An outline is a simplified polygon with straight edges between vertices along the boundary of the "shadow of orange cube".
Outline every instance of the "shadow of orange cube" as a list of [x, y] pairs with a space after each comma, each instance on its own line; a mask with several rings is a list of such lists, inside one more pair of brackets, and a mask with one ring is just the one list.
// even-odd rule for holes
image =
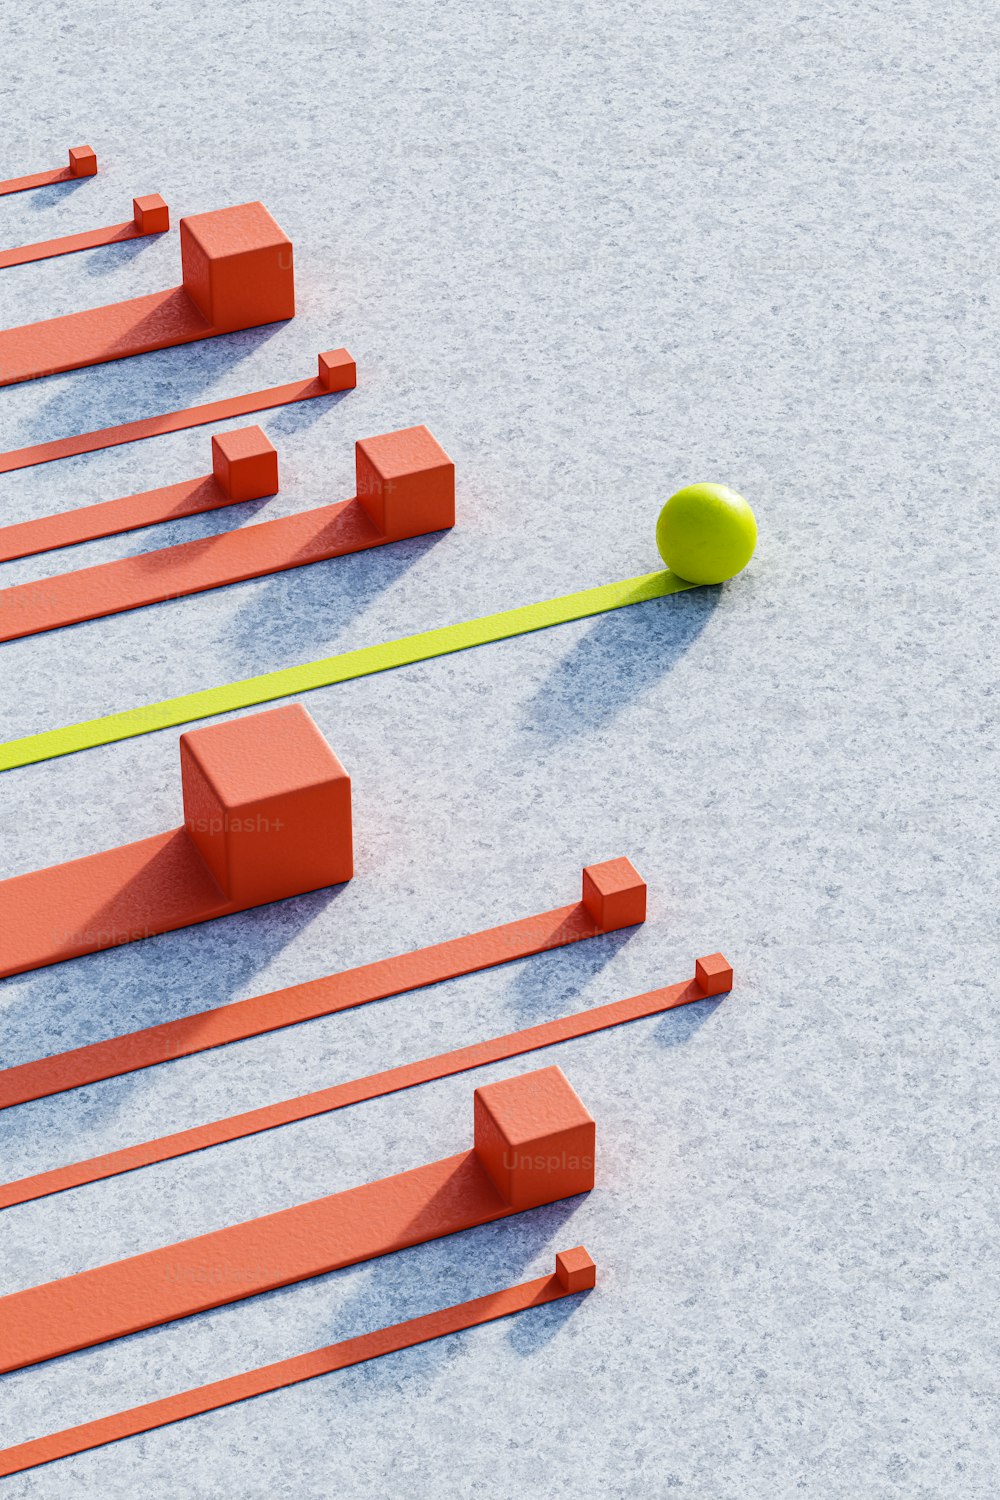
[[291, 318], [295, 311], [292, 243], [261, 203], [255, 202], [181, 218], [179, 227], [184, 290], [209, 322], [219, 329], [236, 329]]
[[559, 1067], [552, 1066], [477, 1088], [474, 1094], [474, 1146], [477, 1157], [506, 1201], [518, 1211], [590, 1190], [594, 1185], [595, 1123]]
[[299, 704], [291, 705], [187, 732], [179, 740], [186, 830], [225, 896], [236, 905], [254, 906], [349, 880], [353, 874], [350, 778], [309, 714]]
[[583, 902], [597, 926], [609, 931], [644, 922], [646, 915], [646, 884], [627, 858], [623, 857], [602, 863], [585, 867], [583, 873]]
[[279, 490], [278, 456], [276, 449], [258, 424], [213, 435], [212, 440], [213, 476], [229, 498], [235, 501], [246, 501], [274, 495]]
[[451, 527], [455, 524], [455, 466], [425, 426], [420, 425], [356, 442], [356, 495], [378, 529], [387, 539], [397, 540]]

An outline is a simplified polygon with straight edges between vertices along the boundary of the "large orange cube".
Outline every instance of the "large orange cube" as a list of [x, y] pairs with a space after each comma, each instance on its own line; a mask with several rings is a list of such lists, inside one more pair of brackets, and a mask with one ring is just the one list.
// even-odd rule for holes
[[518, 1211], [593, 1189], [596, 1125], [559, 1067], [552, 1066], [477, 1088], [474, 1095], [474, 1144], [477, 1157], [506, 1201]]
[[353, 874], [350, 778], [309, 715], [298, 703], [184, 733], [179, 740], [186, 830], [224, 893], [237, 906], [254, 906], [349, 880]]
[[421, 425], [356, 442], [356, 476], [357, 496], [375, 524], [387, 539], [397, 540], [451, 527], [455, 522], [455, 466], [426, 427]]
[[293, 245], [262, 204], [257, 202], [181, 218], [179, 225], [184, 289], [205, 317], [217, 328], [234, 330], [293, 317], [294, 307]]

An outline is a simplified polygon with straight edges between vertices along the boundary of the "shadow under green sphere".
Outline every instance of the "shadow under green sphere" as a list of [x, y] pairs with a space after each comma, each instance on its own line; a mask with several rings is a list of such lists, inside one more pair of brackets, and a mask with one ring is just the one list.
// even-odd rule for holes
[[683, 488], [670, 497], [661, 510], [656, 529], [657, 547], [664, 562], [673, 573], [690, 583], [703, 585], [720, 583], [734, 576], [744, 568], [754, 553], [757, 540], [757, 526], [752, 509], [744, 498], [723, 484], [698, 483]]

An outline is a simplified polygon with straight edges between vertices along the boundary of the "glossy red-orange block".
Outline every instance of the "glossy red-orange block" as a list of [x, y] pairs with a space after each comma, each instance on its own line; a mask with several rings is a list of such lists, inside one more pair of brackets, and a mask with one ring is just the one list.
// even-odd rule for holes
[[645, 882], [628, 859], [624, 857], [585, 867], [583, 873], [583, 901], [597, 924], [609, 931], [641, 923], [645, 920], [647, 887]]
[[258, 424], [213, 435], [212, 441], [213, 478], [232, 500], [238, 502], [262, 498], [276, 494], [279, 488], [278, 453]]
[[704, 997], [712, 996], [728, 992], [732, 988], [733, 978], [733, 968], [720, 952], [697, 960], [695, 980]]
[[351, 879], [353, 872], [350, 777], [307, 712], [297, 703], [186, 733], [179, 738], [186, 830], [221, 889], [237, 906], [255, 906]]
[[572, 1293], [592, 1288], [596, 1285], [596, 1265], [589, 1253], [582, 1245], [556, 1254], [556, 1276], [561, 1285], [567, 1292]]
[[295, 309], [292, 244], [260, 201], [225, 209], [189, 216], [180, 221], [183, 288], [211, 325], [219, 329], [240, 329], [252, 323], [264, 323], [292, 318]]
[[517, 1209], [524, 1209], [590, 1190], [594, 1185], [595, 1123], [559, 1067], [552, 1066], [478, 1088], [474, 1095], [474, 1134], [476, 1154], [505, 1200]]
[[420, 425], [356, 442], [356, 481], [357, 497], [378, 529], [387, 539], [398, 540], [453, 526], [455, 522], [455, 465], [425, 426]]
[[84, 145], [76, 148], [69, 148], [68, 154], [70, 171], [73, 177], [79, 178], [89, 176], [96, 175], [98, 168], [97, 155], [89, 145]]
[[133, 198], [133, 216], [135, 225], [141, 235], [167, 232], [169, 228], [169, 208], [160, 194], [151, 194]]

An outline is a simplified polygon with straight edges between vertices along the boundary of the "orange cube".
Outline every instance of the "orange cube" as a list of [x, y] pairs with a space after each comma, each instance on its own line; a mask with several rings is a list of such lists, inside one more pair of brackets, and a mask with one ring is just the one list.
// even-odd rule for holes
[[294, 311], [293, 245], [262, 204], [257, 202], [190, 216], [180, 219], [183, 288], [204, 316], [217, 328], [233, 330], [293, 317]]
[[84, 145], [76, 148], [69, 148], [68, 157], [71, 174], [75, 177], [83, 177], [96, 175], [98, 168], [97, 155], [89, 145]]
[[732, 988], [733, 978], [733, 968], [720, 952], [696, 960], [696, 982], [699, 988], [706, 997], [728, 992]]
[[426, 427], [421, 425], [356, 442], [356, 474], [357, 496], [374, 523], [387, 539], [398, 540], [453, 526], [455, 521], [455, 466]]
[[596, 1265], [589, 1253], [582, 1245], [567, 1251], [556, 1254], [556, 1276], [564, 1288], [571, 1293], [591, 1288], [596, 1285]]
[[476, 1155], [507, 1203], [518, 1210], [552, 1202], [593, 1188], [596, 1124], [558, 1066], [552, 1066], [477, 1088], [474, 1095], [474, 1142]]
[[320, 353], [318, 357], [318, 376], [320, 384], [325, 390], [336, 391], [356, 388], [357, 379], [356, 362], [344, 347], [336, 350]]
[[277, 451], [259, 426], [253, 425], [212, 436], [213, 473], [217, 483], [233, 501], [242, 501], [257, 499], [276, 494], [279, 488], [278, 461]]
[[158, 193], [133, 198], [133, 214], [136, 227], [141, 234], [163, 233], [169, 229], [169, 207]]
[[583, 902], [598, 926], [609, 931], [644, 922], [646, 914], [646, 884], [627, 858], [621, 858], [585, 867], [583, 873]]
[[350, 778], [308, 713], [298, 703], [187, 732], [179, 740], [186, 830], [228, 900], [239, 906], [258, 905], [345, 881], [353, 876]]

